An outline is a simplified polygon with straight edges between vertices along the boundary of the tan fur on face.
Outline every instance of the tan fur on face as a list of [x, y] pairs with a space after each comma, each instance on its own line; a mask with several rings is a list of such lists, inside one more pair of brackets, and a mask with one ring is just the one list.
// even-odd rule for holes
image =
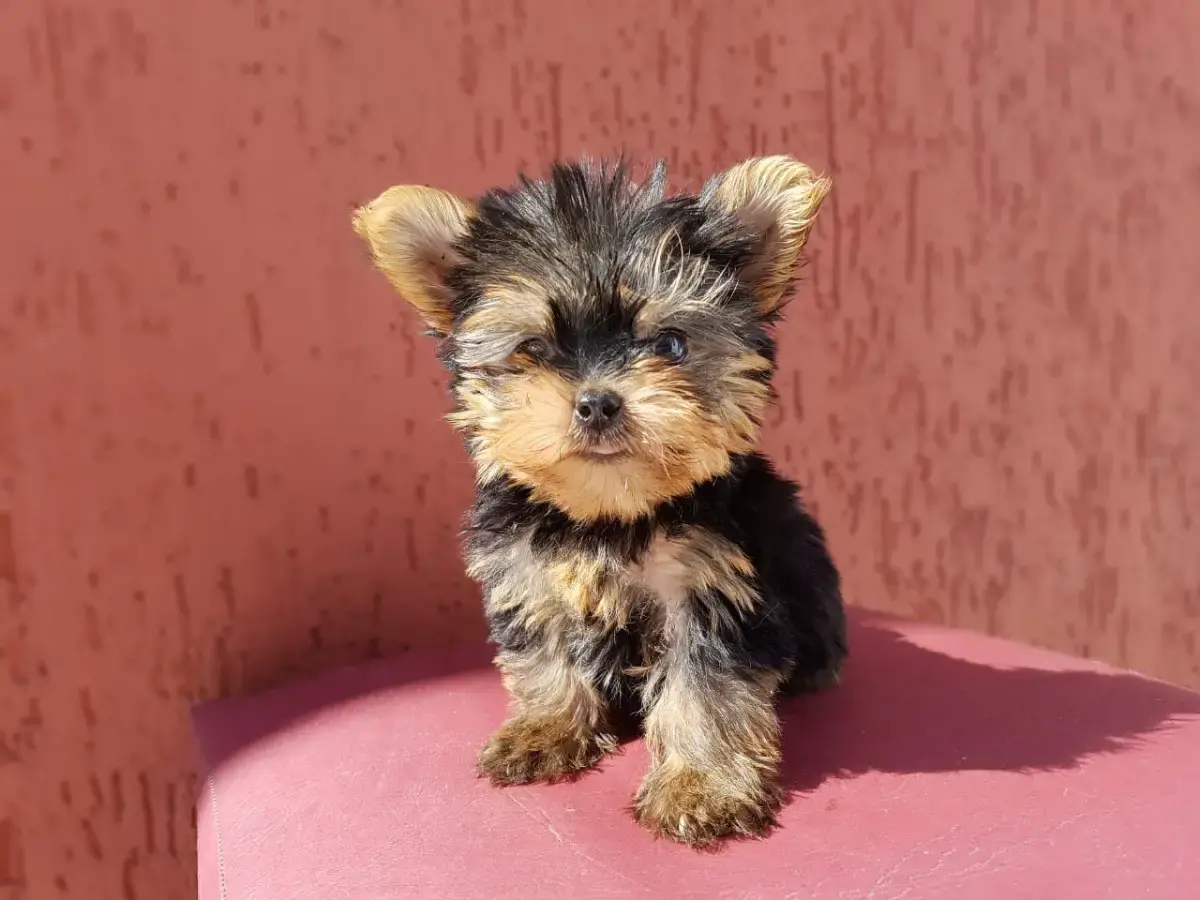
[[533, 337], [548, 338], [551, 330], [549, 303], [542, 288], [533, 281], [511, 275], [507, 280], [485, 287], [483, 297], [460, 324], [455, 334], [459, 364], [467, 368], [502, 364], [511, 353], [523, 340]]
[[641, 289], [628, 285], [621, 286], [623, 296], [637, 301], [640, 307], [635, 324], [635, 332], [642, 337], [651, 336], [671, 317], [711, 311], [726, 299], [736, 279], [732, 272], [724, 272], [714, 278], [705, 260], [683, 256], [678, 234], [672, 230], [665, 233], [656, 246], [654, 261]]
[[767, 361], [757, 354], [745, 353], [728, 364], [721, 401], [711, 408], [701, 403], [679, 370], [658, 359], [645, 359], [604, 383], [624, 398], [628, 419], [628, 433], [624, 443], [631, 456], [599, 463], [574, 454], [578, 444], [573, 431], [572, 415], [577, 386], [555, 372], [535, 368], [498, 380], [467, 372], [457, 390], [462, 407], [449, 420], [467, 432], [482, 484], [505, 473], [532, 489], [535, 497], [552, 503], [576, 519], [586, 522], [606, 516], [624, 520], [636, 519], [661, 502], [688, 493], [696, 484], [728, 472], [731, 455], [752, 450], [759, 429], [757, 424], [770, 398], [769, 387], [755, 376], [769, 367]]
[[555, 372], [535, 368], [503, 379], [490, 379], [482, 374], [466, 373], [456, 390], [462, 407], [448, 417], [450, 422], [469, 433], [469, 445], [477, 466], [479, 482], [485, 483], [507, 472], [518, 481], [536, 487], [541, 475], [554, 466], [570, 450], [569, 435], [576, 388]]
[[462, 323], [458, 333], [459, 337], [487, 331], [516, 331], [532, 336], [546, 335], [550, 328], [550, 308], [540, 288], [532, 283], [506, 283], [485, 290], [484, 296]]
[[772, 156], [747, 160], [733, 167], [720, 177], [711, 201], [730, 213], [754, 233], [761, 235], [761, 244], [753, 264], [743, 273], [743, 277], [755, 286], [759, 296], [760, 310], [765, 313], [776, 309], [785, 298], [816, 215], [832, 184], [829, 179], [819, 176], [807, 166], [787, 156]]
[[415, 307], [432, 329], [444, 334], [452, 329], [451, 296], [444, 283], [445, 276], [459, 260], [454, 244], [465, 234], [473, 209], [471, 205], [447, 192], [422, 186], [395, 186], [356, 211], [353, 217], [353, 227], [369, 246], [374, 262], [401, 295]]

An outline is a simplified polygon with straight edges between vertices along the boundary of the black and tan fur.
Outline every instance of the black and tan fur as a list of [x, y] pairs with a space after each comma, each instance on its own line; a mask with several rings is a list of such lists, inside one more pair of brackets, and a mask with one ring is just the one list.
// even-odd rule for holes
[[354, 222], [379, 267], [438, 337], [457, 405], [452, 415], [477, 465], [478, 490], [467, 533], [468, 572], [482, 584], [498, 662], [513, 703], [509, 718], [479, 754], [479, 770], [500, 785], [572, 777], [617, 747], [617, 720], [631, 711], [641, 716], [653, 763], [634, 800], [637, 818], [659, 834], [700, 846], [727, 835], [758, 835], [770, 827], [779, 805], [780, 734], [773, 701], [780, 692], [816, 688], [835, 681], [847, 649], [839, 579], [818, 524], [802, 509], [795, 488], [754, 451], [777, 359], [771, 328], [788, 296], [809, 230], [830, 184], [790, 157], [752, 159], [711, 180], [698, 195], [667, 195], [662, 165], [638, 183], [623, 165], [557, 165], [545, 180], [526, 180], [472, 202], [426, 187], [394, 187], [357, 212]]

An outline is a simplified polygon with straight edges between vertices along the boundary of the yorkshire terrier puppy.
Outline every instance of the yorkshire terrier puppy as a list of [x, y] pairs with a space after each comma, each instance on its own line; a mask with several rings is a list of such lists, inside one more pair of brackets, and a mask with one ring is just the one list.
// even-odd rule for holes
[[662, 163], [640, 182], [623, 165], [559, 164], [547, 177], [488, 192], [474, 202], [424, 186], [395, 186], [356, 212], [354, 223], [377, 265], [438, 338], [457, 406], [449, 419], [463, 434], [477, 468], [477, 495], [466, 530], [468, 571], [482, 586], [499, 668], [511, 697], [511, 714], [478, 756], [478, 770], [499, 785], [564, 779], [593, 766], [617, 747], [616, 724], [630, 710], [640, 717], [653, 762], [633, 801], [637, 819], [660, 835], [699, 846], [732, 835], [760, 835], [771, 826], [782, 799], [776, 695], [834, 684], [847, 651], [839, 577], [818, 524], [803, 510], [796, 488], [755, 451], [777, 358], [772, 329], [790, 292], [812, 222], [831, 184], [792, 158], [753, 158], [710, 180], [698, 194], [668, 195]]

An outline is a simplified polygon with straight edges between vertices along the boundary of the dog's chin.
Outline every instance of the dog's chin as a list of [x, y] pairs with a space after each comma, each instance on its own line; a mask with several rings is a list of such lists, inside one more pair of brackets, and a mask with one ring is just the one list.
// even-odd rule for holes
[[587, 462], [602, 465], [607, 464], [611, 465], [631, 458], [632, 454], [625, 448], [609, 446], [593, 446], [581, 448], [575, 451], [574, 456]]
[[587, 522], [609, 519], [631, 522], [651, 514], [658, 505], [689, 493], [699, 483], [725, 471], [717, 465], [706, 468], [691, 466], [668, 466], [648, 455], [618, 446], [606, 445], [586, 447], [575, 445], [550, 464], [540, 467], [512, 467], [504, 469], [509, 478], [531, 490], [532, 499], [553, 505], [576, 521]]

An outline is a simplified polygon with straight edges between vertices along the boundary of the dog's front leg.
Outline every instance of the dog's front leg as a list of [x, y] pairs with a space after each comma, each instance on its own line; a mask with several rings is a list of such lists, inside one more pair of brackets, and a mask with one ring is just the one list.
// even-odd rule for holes
[[689, 621], [686, 628], [676, 629], [664, 653], [655, 665], [646, 684], [646, 738], [652, 757], [652, 767], [637, 793], [634, 810], [640, 822], [662, 836], [698, 846], [732, 835], [757, 836], [772, 827], [781, 799], [778, 777], [780, 758], [780, 728], [773, 701], [782, 674], [772, 670], [754, 670], [737, 663], [736, 655], [712, 633], [703, 633], [697, 621]]
[[558, 780], [571, 777], [595, 765], [603, 755], [615, 749], [618, 743], [609, 730], [607, 708], [596, 686], [554, 641], [543, 640], [525, 648], [501, 650], [498, 663], [512, 702], [509, 718], [491, 738], [481, 752], [478, 761], [478, 770], [499, 785]]

